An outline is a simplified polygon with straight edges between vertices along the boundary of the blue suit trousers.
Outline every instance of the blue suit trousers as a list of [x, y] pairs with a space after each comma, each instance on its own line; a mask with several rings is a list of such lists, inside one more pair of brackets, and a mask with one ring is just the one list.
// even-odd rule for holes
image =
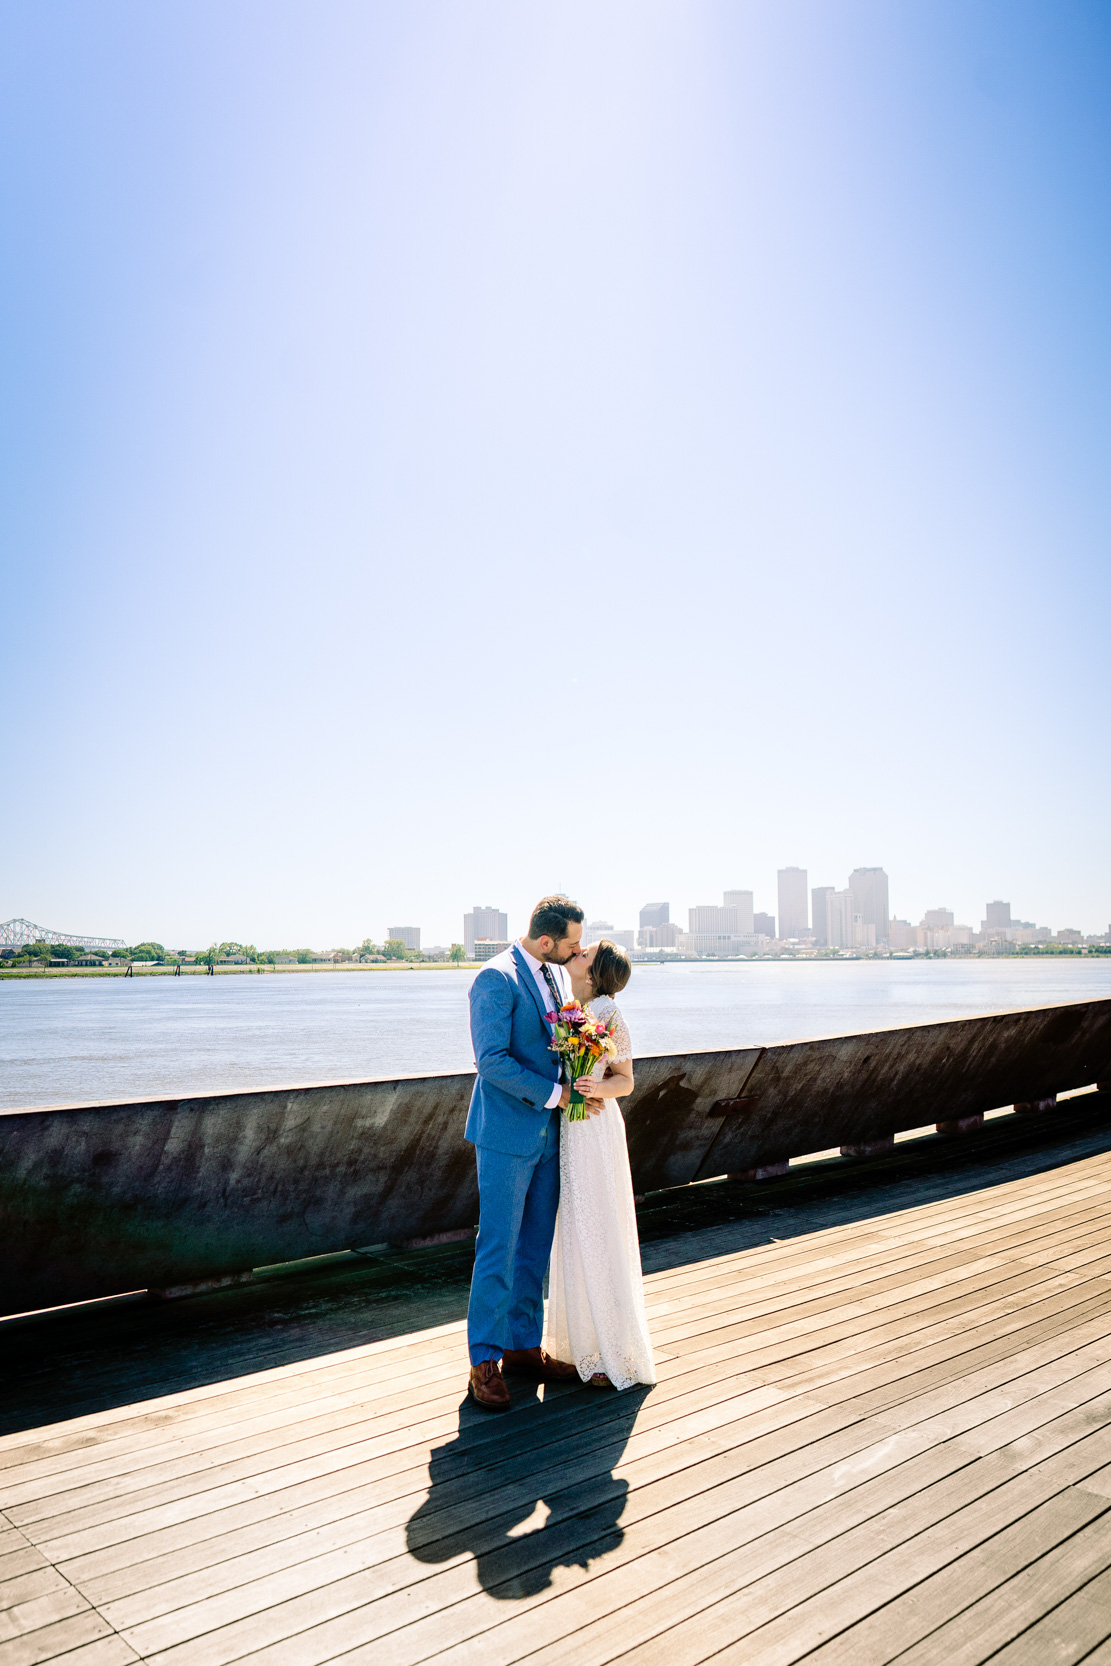
[[476, 1146], [480, 1203], [480, 1219], [468, 1313], [468, 1343], [471, 1365], [501, 1357], [505, 1350], [538, 1347], [543, 1331], [543, 1282], [550, 1255], [559, 1199], [559, 1127], [557, 1111], [544, 1134], [544, 1145], [538, 1156], [519, 1157]]

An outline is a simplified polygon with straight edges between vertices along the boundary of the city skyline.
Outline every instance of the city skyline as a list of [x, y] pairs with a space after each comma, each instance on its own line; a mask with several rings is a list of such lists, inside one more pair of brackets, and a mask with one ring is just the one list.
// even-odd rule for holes
[[[804, 938], [818, 948], [903, 950], [916, 945], [916, 932], [929, 931], [929, 940], [916, 946], [958, 949], [979, 940], [994, 927], [1016, 944], [1055, 940], [1057, 932], [1074, 931], [1080, 940], [1111, 934], [1111, 922], [1086, 924], [1073, 920], [1047, 922], [1021, 919], [1023, 905], [995, 898], [960, 912], [935, 899], [930, 907], [900, 909], [890, 901], [890, 875], [881, 867], [852, 869], [843, 885], [808, 886], [808, 920]], [[783, 942], [796, 937], [784, 928], [782, 914], [754, 907], [771, 889], [762, 892], [743, 888], [724, 888], [720, 902], [676, 903], [670, 899], [642, 904], [633, 910], [591, 908], [569, 892], [584, 909], [583, 941], [589, 944], [605, 934], [631, 950], [692, 947], [691, 933], [703, 940], [697, 953], [749, 952], [751, 945], [730, 949], [724, 939], [766, 937]], [[394, 937], [410, 949], [445, 948], [461, 942], [468, 959], [475, 959], [475, 942], [485, 943], [486, 954], [524, 934], [535, 898], [518, 913], [491, 905], [475, 906], [441, 931], [426, 913], [418, 924], [370, 929], [357, 925], [326, 939], [319, 933], [296, 936], [287, 931], [274, 936], [243, 930], [238, 940], [269, 947], [311, 946], [318, 949], [370, 939], [382, 942]], [[796, 908], [810, 871], [796, 866], [776, 870], [776, 898], [782, 899], [785, 874]], [[202, 949], [221, 934], [196, 937], [160, 929], [155, 940]], [[878, 927], [875, 902], [886, 909], [889, 932]], [[150, 930], [120, 940], [138, 942], [151, 936]], [[80, 941], [80, 932], [66, 932], [69, 940]], [[715, 934], [724, 941], [716, 950], [711, 944]]]

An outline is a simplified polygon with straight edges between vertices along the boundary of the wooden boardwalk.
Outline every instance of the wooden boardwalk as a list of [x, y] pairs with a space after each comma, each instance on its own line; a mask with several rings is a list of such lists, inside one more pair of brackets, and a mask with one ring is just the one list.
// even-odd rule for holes
[[511, 1415], [491, 1418], [462, 1402], [463, 1324], [459, 1320], [4, 1436], [0, 1443], [0, 1666], [115, 1666], [142, 1660], [154, 1666], [314, 1666], [318, 1663], [621, 1666], [782, 1666], [802, 1660], [821, 1666], [1111, 1663], [1111, 1152], [730, 1253], [714, 1253], [650, 1274], [647, 1291], [661, 1379], [655, 1389], [618, 1396], [584, 1389], [517, 1390]]

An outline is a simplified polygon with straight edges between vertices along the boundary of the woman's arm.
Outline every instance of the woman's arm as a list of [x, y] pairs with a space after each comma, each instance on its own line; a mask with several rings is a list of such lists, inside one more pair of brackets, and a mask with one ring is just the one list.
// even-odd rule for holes
[[589, 1099], [618, 1098], [625, 1096], [632, 1092], [635, 1084], [632, 1063], [629, 1059], [610, 1062], [605, 1077], [599, 1079], [588, 1076], [580, 1077], [575, 1083], [576, 1089]]

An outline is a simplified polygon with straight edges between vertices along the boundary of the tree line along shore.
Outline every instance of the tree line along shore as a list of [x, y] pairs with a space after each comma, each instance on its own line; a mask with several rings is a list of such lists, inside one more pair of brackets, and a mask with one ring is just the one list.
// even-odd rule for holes
[[[378, 946], [367, 939], [356, 949], [339, 949], [327, 952], [308, 950], [261, 950], [231, 941], [212, 945], [206, 951], [172, 951], [153, 941], [105, 952], [43, 942], [31, 944], [0, 961], [0, 978], [37, 977], [98, 977], [254, 974], [346, 970], [474, 970], [483, 962], [467, 958], [462, 944], [431, 953], [409, 949], [397, 938]], [[726, 964], [732, 959], [941, 959], [986, 958], [982, 953], [970, 955], [943, 950], [891, 955], [888, 951], [810, 951], [802, 954], [780, 953], [772, 956], [712, 958], [665, 953], [634, 956], [638, 962], [667, 964], [690, 960]], [[1063, 958], [1111, 955], [1111, 945], [1012, 945], [1004, 958]]]

